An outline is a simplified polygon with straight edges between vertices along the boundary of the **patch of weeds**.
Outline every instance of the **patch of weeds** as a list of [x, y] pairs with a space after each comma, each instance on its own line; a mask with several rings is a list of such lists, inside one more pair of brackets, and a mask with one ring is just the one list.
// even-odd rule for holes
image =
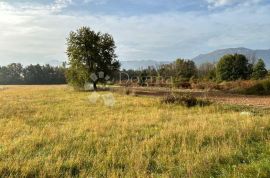
[[172, 170], [170, 172], [170, 177], [185, 177], [187, 173], [186, 172], [186, 171], [183, 167], [179, 166], [172, 168]]
[[161, 103], [164, 104], [178, 104], [186, 107], [190, 107], [199, 106], [201, 107], [210, 105], [212, 103], [209, 100], [199, 99], [190, 95], [183, 95], [169, 94], [161, 99]]
[[155, 173], [160, 174], [164, 172], [165, 170], [165, 168], [157, 163], [157, 161], [153, 159], [150, 159], [148, 164], [147, 167], [147, 172], [150, 174]]
[[270, 80], [263, 80], [265, 81], [261, 81], [256, 84], [255, 85], [243, 90], [242, 91], [241, 93], [249, 95], [270, 95]]
[[63, 175], [66, 175], [64, 174], [69, 173], [69, 176], [76, 177], [78, 177], [80, 173], [80, 170], [78, 166], [77, 165], [73, 165], [65, 164], [61, 166], [60, 170]]
[[[195, 177], [235, 177], [235, 175], [239, 175], [238, 177], [269, 177], [270, 172], [268, 168], [270, 167], [269, 152], [269, 147], [262, 143], [257, 143], [249, 144], [249, 143], [240, 147], [239, 150], [231, 154], [225, 155], [215, 155], [207, 160], [203, 162], [196, 168], [200, 174], [195, 174]], [[245, 176], [239, 176], [243, 174]]]
[[270, 109], [266, 108], [257, 107], [251, 106], [232, 105], [217, 105], [219, 111], [226, 112], [248, 112], [252, 114], [253, 115], [259, 116], [263, 116], [267, 114], [270, 114]]

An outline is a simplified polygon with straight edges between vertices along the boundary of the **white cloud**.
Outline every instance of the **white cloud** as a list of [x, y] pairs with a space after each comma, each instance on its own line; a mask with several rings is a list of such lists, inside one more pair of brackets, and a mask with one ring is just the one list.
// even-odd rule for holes
[[53, 10], [58, 10], [56, 11], [61, 10], [64, 8], [65, 8], [72, 3], [72, 0], [55, 0], [53, 4], [51, 6], [52, 11]]
[[16, 12], [20, 12], [33, 13], [33, 12], [38, 14], [46, 12], [46, 13], [50, 12], [53, 13], [62, 11], [65, 8], [69, 6], [72, 2], [72, 0], [54, 0], [53, 3], [52, 3], [48, 5], [35, 4], [27, 3], [16, 3], [13, 5], [8, 4], [10, 3], [4, 2], [0, 2], [0, 10], [4, 12], [11, 12], [15, 13]]
[[124, 17], [103, 15], [67, 15], [59, 13], [47, 6], [41, 6], [34, 8], [18, 8], [5, 3], [0, 3], [0, 26], [5, 28], [0, 28], [0, 64], [6, 64], [12, 62], [34, 63], [37, 62], [43, 63], [55, 59], [61, 60], [66, 59], [65, 51], [65, 47], [66, 38], [71, 30], [75, 30], [81, 26], [89, 26], [96, 30], [110, 33], [114, 36], [117, 46], [117, 54], [121, 60], [149, 59], [160, 60], [168, 60], [180, 57], [193, 57], [200, 53], [220, 48], [244, 46], [254, 48], [268, 48], [270, 43], [269, 35], [270, 33], [270, 21], [269, 6], [259, 7], [248, 7], [234, 8], [209, 14], [194, 12], [174, 12], [141, 16]]
[[260, 2], [262, 0], [205, 0], [209, 3], [209, 7], [211, 8], [216, 7], [220, 7], [229, 5], [238, 4], [243, 5], [247, 5], [245, 6], [255, 4]]
[[90, 3], [101, 4], [105, 4], [109, 1], [107, 0], [83, 0], [84, 3]]

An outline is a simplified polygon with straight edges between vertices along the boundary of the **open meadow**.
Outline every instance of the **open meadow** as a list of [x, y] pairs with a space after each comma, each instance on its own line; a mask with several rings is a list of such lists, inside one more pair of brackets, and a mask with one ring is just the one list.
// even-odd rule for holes
[[64, 85], [62, 86], [9, 86], [0, 88], [0, 177], [266, 177], [270, 177], [270, 121], [269, 110], [263, 109], [213, 103], [209, 106], [188, 108], [177, 105], [161, 104], [159, 98], [151, 96], [141, 96], [123, 95], [116, 93], [112, 93], [115, 102], [110, 107], [103, 102], [104, 96], [110, 96], [108, 91], [95, 93], [87, 92], [76, 92]]

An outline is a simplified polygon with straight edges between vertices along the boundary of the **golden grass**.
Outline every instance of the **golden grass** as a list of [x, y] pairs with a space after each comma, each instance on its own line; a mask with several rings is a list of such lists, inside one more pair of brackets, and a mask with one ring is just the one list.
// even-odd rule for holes
[[115, 94], [116, 105], [112, 107], [107, 107], [100, 101], [96, 104], [89, 103], [88, 97], [92, 93], [72, 91], [65, 86], [10, 86], [0, 91], [0, 177], [84, 177], [88, 176], [97, 177], [239, 177], [270, 177], [270, 116], [263, 112], [257, 112], [253, 115], [240, 115], [240, 111], [226, 109], [222, 106], [214, 105], [202, 108], [198, 107], [188, 109], [180, 106], [160, 104], [159, 99], [147, 97], [137, 97]]

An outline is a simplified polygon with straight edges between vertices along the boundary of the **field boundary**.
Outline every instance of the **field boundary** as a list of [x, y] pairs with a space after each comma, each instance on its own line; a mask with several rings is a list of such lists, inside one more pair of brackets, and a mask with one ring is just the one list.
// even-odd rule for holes
[[113, 87], [112, 89], [113, 91], [122, 90], [128, 90], [133, 93], [139, 96], [144, 96], [161, 97], [167, 95], [171, 93], [184, 94], [182, 95], [187, 94], [192, 96], [211, 100], [211, 101], [223, 104], [241, 105], [245, 106], [262, 107], [260, 108], [270, 109], [270, 96], [260, 96], [250, 95], [234, 94], [222, 91], [212, 90], [207, 91], [203, 90], [178, 89], [160, 88], [135, 87]]

